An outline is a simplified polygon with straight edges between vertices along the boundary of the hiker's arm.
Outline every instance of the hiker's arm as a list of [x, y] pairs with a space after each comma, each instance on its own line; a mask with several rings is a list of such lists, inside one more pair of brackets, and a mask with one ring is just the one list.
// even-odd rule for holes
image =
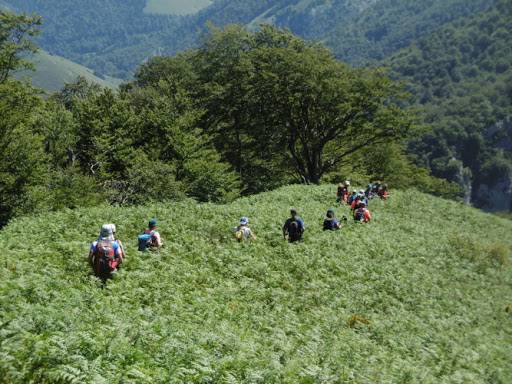
[[121, 257], [123, 260], [126, 256], [126, 255], [123, 244], [122, 243], [119, 239], [118, 242], [120, 249]]

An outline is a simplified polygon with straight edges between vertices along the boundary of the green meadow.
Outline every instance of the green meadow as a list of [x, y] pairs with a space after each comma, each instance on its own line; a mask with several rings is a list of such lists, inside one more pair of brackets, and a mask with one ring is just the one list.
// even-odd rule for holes
[[[350, 222], [339, 232], [323, 232], [320, 227], [326, 210], [334, 205], [335, 185], [317, 186], [292, 186], [238, 200], [228, 205], [199, 204], [191, 200], [128, 208], [103, 207], [63, 211], [47, 215], [14, 219], [0, 234], [0, 383], [426, 383], [512, 383], [512, 277], [510, 263], [512, 244], [512, 222], [465, 206], [413, 191], [393, 191], [389, 201], [372, 200], [370, 206], [374, 219], [368, 226]], [[101, 223], [114, 222], [129, 254], [126, 262], [104, 288], [91, 274], [87, 261], [89, 243], [97, 236]], [[138, 253], [135, 240], [149, 217], [157, 216], [166, 245], [159, 253]], [[282, 239], [281, 226], [291, 206], [297, 208], [307, 227], [303, 243], [290, 245]], [[231, 232], [241, 216], [247, 216], [258, 239], [254, 243], [238, 244]], [[346, 207], [336, 206], [338, 216], [349, 213]]]
[[161, 14], [184, 15], [194, 14], [198, 12], [202, 9], [212, 4], [212, 0], [148, 0], [147, 4], [144, 10], [145, 13], [154, 14]]

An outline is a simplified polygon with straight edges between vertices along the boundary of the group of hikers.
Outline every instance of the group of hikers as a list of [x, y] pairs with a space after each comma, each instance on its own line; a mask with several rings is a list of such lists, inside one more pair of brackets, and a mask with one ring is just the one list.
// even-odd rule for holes
[[[339, 183], [336, 196], [336, 202], [342, 204], [346, 204], [350, 207], [353, 218], [355, 222], [364, 223], [370, 223], [372, 216], [368, 208], [369, 200], [378, 197], [384, 200], [389, 198], [388, 186], [378, 181], [368, 184], [366, 190], [356, 190], [350, 191], [351, 182], [347, 180], [343, 183]], [[298, 214], [297, 209], [293, 208], [289, 211], [291, 217], [287, 219], [283, 226], [282, 230], [284, 239], [291, 243], [301, 241], [305, 230], [305, 225], [304, 221]], [[235, 237], [239, 242], [247, 240], [255, 240], [256, 237], [249, 226], [249, 219], [246, 217], [242, 217], [238, 226], [234, 229]], [[335, 210], [331, 208], [327, 210], [326, 216], [323, 222], [323, 230], [338, 230], [342, 228], [342, 221], [347, 222], [348, 218], [344, 215], [341, 220], [336, 218]]]
[[[89, 255], [89, 261], [93, 269], [95, 275], [104, 281], [112, 275], [121, 265], [126, 255], [122, 242], [116, 235], [116, 228], [115, 224], [104, 224], [101, 228], [100, 233], [96, 241], [91, 244]], [[138, 238], [138, 247], [139, 251], [154, 250], [161, 248], [163, 246], [163, 242], [157, 227], [157, 219], [150, 219], [147, 227]]]
[[[116, 271], [122, 263], [126, 255], [122, 242], [116, 237], [116, 226], [112, 224], [104, 224], [101, 228], [99, 236], [91, 245], [89, 255], [89, 261], [96, 276], [104, 281]], [[372, 198], [377, 197], [385, 200], [389, 198], [388, 186], [379, 182], [370, 183], [365, 190], [351, 190], [350, 180], [339, 184], [337, 189], [336, 202], [350, 207], [353, 220], [360, 223], [370, 223], [372, 216], [367, 206]], [[143, 252], [149, 250], [158, 250], [164, 245], [157, 227], [157, 219], [150, 219], [147, 227], [138, 238], [138, 250]], [[291, 243], [301, 241], [306, 228], [304, 221], [298, 214], [297, 210], [293, 208], [289, 211], [291, 217], [286, 220], [282, 228], [283, 238]], [[242, 216], [237, 227], [233, 230], [236, 240], [240, 242], [256, 240], [256, 236], [249, 226], [249, 218]], [[323, 230], [335, 231], [342, 228], [342, 221], [347, 222], [348, 218], [344, 215], [341, 220], [337, 219], [334, 208], [329, 208], [323, 223]]]

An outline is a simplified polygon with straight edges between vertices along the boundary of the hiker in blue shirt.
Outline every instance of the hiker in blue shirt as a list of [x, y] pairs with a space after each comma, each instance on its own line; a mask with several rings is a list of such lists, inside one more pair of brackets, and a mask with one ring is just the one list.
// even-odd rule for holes
[[285, 240], [287, 239], [291, 243], [302, 240], [302, 236], [304, 232], [305, 228], [304, 222], [298, 215], [296, 209], [290, 209], [291, 218], [287, 219], [283, 227], [283, 236]]
[[323, 230], [337, 230], [341, 229], [342, 225], [341, 222], [336, 219], [334, 210], [330, 208], [327, 212], [326, 217], [324, 220], [323, 225]]

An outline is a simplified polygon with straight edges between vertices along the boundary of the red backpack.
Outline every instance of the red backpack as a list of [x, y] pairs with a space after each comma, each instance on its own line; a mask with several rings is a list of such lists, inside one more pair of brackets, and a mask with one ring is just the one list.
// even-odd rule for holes
[[109, 240], [103, 240], [98, 242], [96, 249], [93, 255], [92, 261], [93, 267], [94, 272], [97, 277], [104, 279], [108, 278], [118, 265], [118, 261], [116, 260], [114, 247], [113, 245], [113, 241]]

